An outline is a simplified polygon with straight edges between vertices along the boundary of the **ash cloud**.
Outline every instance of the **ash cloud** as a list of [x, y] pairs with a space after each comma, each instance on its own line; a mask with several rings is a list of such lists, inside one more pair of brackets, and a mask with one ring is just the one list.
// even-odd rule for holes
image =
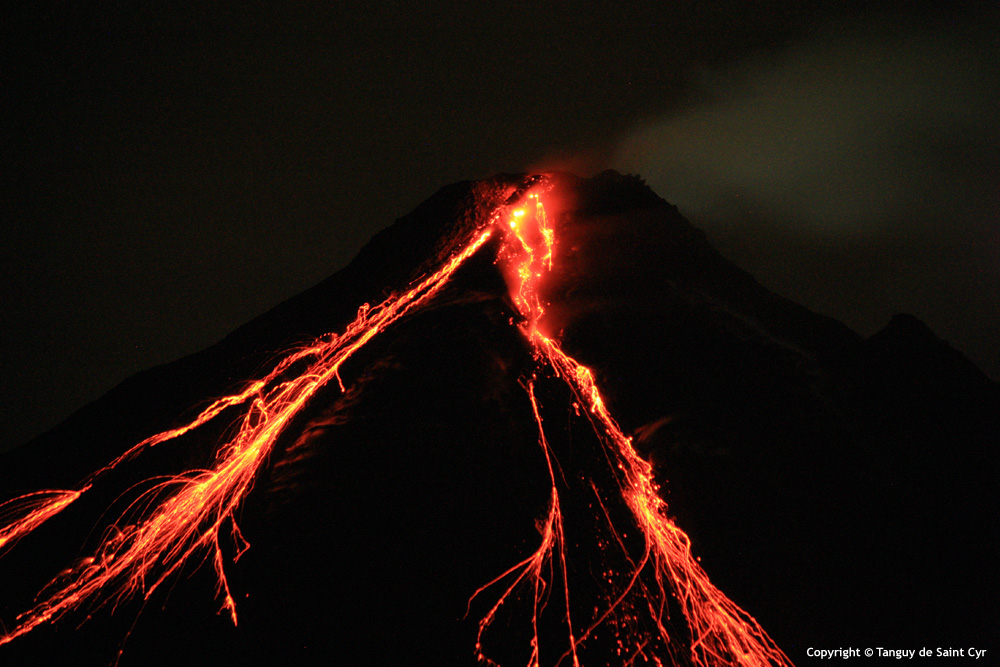
[[822, 233], [886, 232], [885, 227], [956, 211], [956, 201], [980, 200], [1000, 182], [995, 172], [991, 182], [977, 178], [986, 162], [995, 164], [1000, 121], [996, 114], [998, 86], [990, 54], [976, 49], [977, 36], [958, 31], [941, 33], [928, 29], [876, 29], [855, 27], [831, 30], [809, 42], [801, 42], [779, 54], [747, 61], [726, 71], [704, 72], [700, 77], [701, 103], [680, 113], [640, 126], [622, 141], [615, 160], [621, 168], [642, 173], [663, 194], [694, 215], [735, 218], [767, 216], [776, 222]]
[[761, 54], [724, 70], [704, 71], [697, 76], [697, 101], [675, 113], [641, 124], [620, 140], [614, 160], [617, 169], [640, 174], [662, 195], [707, 232], [719, 249], [774, 290], [842, 320], [865, 335], [882, 327], [894, 312], [914, 312], [996, 378], [1000, 376], [1000, 318], [994, 305], [1000, 297], [1000, 115], [1000, 86], [995, 65], [998, 52], [993, 36], [1000, 11], [987, 16], [945, 24], [838, 25], [776, 53]]

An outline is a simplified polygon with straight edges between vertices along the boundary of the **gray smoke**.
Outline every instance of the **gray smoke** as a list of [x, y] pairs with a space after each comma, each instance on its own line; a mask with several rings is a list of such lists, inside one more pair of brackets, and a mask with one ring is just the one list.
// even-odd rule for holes
[[635, 128], [619, 142], [613, 165], [621, 171], [641, 174], [655, 190], [706, 231], [720, 250], [776, 291], [844, 321], [865, 335], [876, 331], [896, 312], [913, 312], [995, 377], [1000, 377], [1000, 185], [1000, 87], [995, 13], [963, 25], [837, 26], [776, 53], [765, 54], [728, 69], [699, 74], [697, 103]]
[[772, 56], [747, 62], [725, 72], [705, 72], [700, 78], [703, 102], [680, 113], [638, 127], [620, 143], [615, 163], [622, 169], [643, 174], [656, 190], [694, 216], [735, 219], [766, 217], [777, 223], [828, 233], [886, 231], [886, 226], [929, 222], [935, 215], [951, 215], [996, 189], [998, 174], [982, 174], [984, 166], [995, 166], [999, 124], [996, 67], [967, 34], [916, 29], [841, 28]]

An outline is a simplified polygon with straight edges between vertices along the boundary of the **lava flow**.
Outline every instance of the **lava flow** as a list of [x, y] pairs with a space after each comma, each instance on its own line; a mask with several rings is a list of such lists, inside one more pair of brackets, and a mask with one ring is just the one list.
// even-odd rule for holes
[[[675, 642], [665, 622], [671, 594], [680, 604], [689, 630], [689, 661], [698, 666], [721, 665], [762, 666], [792, 664], [756, 621], [714, 586], [691, 553], [689, 537], [668, 518], [666, 504], [657, 492], [651, 465], [639, 456], [606, 408], [591, 371], [563, 351], [557, 341], [545, 335], [540, 328], [545, 311], [539, 285], [552, 266], [555, 239], [539, 194], [528, 195], [534, 202], [534, 212], [527, 207], [514, 210], [507, 225], [504, 245], [499, 260], [507, 265], [507, 275], [513, 277], [512, 298], [522, 318], [521, 331], [528, 340], [541, 367], [546, 367], [567, 384], [578, 402], [588, 409], [591, 426], [604, 448], [607, 463], [621, 494], [645, 540], [640, 555], [629, 554], [621, 537], [625, 532], [614, 525], [595, 486], [593, 491], [624, 558], [632, 567], [621, 590], [605, 592], [606, 609], [595, 608], [582, 634], [574, 634], [573, 609], [570, 604], [565, 535], [560, 507], [560, 485], [553, 470], [553, 459], [534, 388], [535, 378], [525, 384], [539, 432], [539, 444], [544, 450], [552, 485], [549, 513], [544, 526], [542, 542], [534, 554], [476, 592], [473, 599], [492, 585], [518, 573], [480, 624], [477, 652], [481, 660], [489, 660], [482, 648], [483, 637], [497, 611], [523, 580], [529, 580], [534, 588], [532, 652], [528, 667], [540, 665], [538, 628], [542, 591], [551, 586], [554, 553], [565, 595], [564, 618], [567, 635], [566, 648], [556, 664], [570, 657], [574, 667], [580, 664], [579, 649], [596, 630], [612, 618], [631, 594], [643, 597], [650, 621], [665, 648]], [[627, 664], [634, 664], [639, 657], [662, 665], [659, 655], [646, 656], [644, 650], [655, 637], [635, 636], [618, 641], [619, 655], [630, 654]], [[647, 568], [655, 582], [644, 584], [641, 578]], [[543, 580], [543, 565], [549, 564], [550, 581]]]
[[[217, 400], [189, 424], [144, 440], [89, 479], [138, 454], [141, 449], [178, 436], [220, 413], [226, 405], [251, 402], [236, 435], [218, 448], [213, 469], [192, 471], [157, 483], [133, 508], [173, 491], [147, 516], [131, 523], [120, 521], [92, 555], [60, 574], [45, 589], [46, 596], [33, 609], [20, 615], [16, 627], [0, 636], [2, 645], [89, 602], [100, 599], [118, 601], [140, 592], [147, 600], [162, 583], [197, 554], [210, 553], [224, 607], [236, 624], [236, 607], [229, 590], [220, 543], [220, 533], [227, 523], [238, 548], [236, 558], [248, 547], [233, 517], [284, 428], [319, 389], [338, 376], [341, 365], [355, 352], [397, 320], [432, 298], [447, 282], [451, 275], [490, 238], [493, 232], [487, 228], [442, 267], [401, 295], [390, 297], [374, 309], [364, 305], [343, 334], [326, 336], [285, 358], [265, 379], [253, 383], [240, 393]], [[0, 531], [4, 543], [14, 541], [69, 505], [90, 486], [90, 482], [78, 491], [47, 491], [25, 496], [5, 504], [17, 517]], [[297, 361], [312, 359], [305, 371], [292, 379], [279, 381], [284, 371]]]
[[[85, 480], [77, 489], [41, 491], [0, 504], [0, 551], [73, 503], [108, 471], [151, 447], [178, 437], [237, 405], [245, 410], [236, 435], [218, 446], [213, 467], [151, 482], [148, 489], [110, 530], [91, 556], [66, 569], [43, 590], [40, 600], [0, 637], [1, 645], [86, 605], [115, 604], [134, 595], [147, 599], [172, 575], [193, 560], [212, 560], [222, 605], [236, 624], [237, 612], [226, 576], [220, 536], [228, 528], [238, 558], [248, 546], [233, 518], [268, 459], [276, 440], [319, 389], [336, 379], [345, 360], [389, 326], [428, 302], [448, 281], [458, 267], [493, 238], [500, 238], [497, 262], [503, 267], [522, 332], [537, 362], [534, 374], [521, 380], [534, 417], [551, 484], [547, 514], [536, 524], [542, 539], [536, 551], [475, 592], [469, 602], [503, 584], [503, 592], [481, 620], [475, 648], [478, 660], [493, 663], [484, 644], [500, 609], [529, 587], [532, 636], [527, 652], [529, 667], [567, 662], [579, 667], [599, 634], [618, 636], [621, 627], [631, 633], [616, 640], [621, 663], [767, 666], [791, 663], [755, 620], [714, 587], [692, 554], [688, 536], [669, 519], [648, 463], [640, 457], [608, 411], [591, 371], [563, 351], [557, 340], [544, 333], [544, 301], [539, 286], [552, 267], [557, 244], [542, 201], [544, 186], [536, 186], [523, 203], [498, 207], [487, 222], [435, 272], [371, 309], [366, 304], [342, 334], [323, 336], [310, 345], [290, 352], [264, 377], [212, 403], [189, 423], [143, 440]], [[563, 498], [568, 484], [544, 425], [540, 386], [561, 385], [601, 445], [605, 489], [591, 478], [584, 487], [598, 507], [594, 518], [607, 538], [599, 547], [612, 550], [624, 569], [615, 586], [607, 583], [598, 598], [570, 603], [574, 586], [571, 546], [593, 535], [567, 535]], [[541, 626], [552, 627], [551, 594], [558, 589], [561, 609], [555, 622], [566, 636], [543, 645]], [[670, 607], [681, 609], [686, 635], [682, 638], [669, 618]], [[609, 493], [628, 515], [627, 526], [605, 500]], [[641, 534], [641, 546], [625, 538], [628, 532]]]

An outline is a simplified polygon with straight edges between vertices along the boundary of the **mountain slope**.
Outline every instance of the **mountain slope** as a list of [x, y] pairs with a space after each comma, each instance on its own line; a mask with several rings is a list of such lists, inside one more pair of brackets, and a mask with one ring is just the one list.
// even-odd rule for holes
[[[794, 661], [802, 661], [807, 646], [877, 642], [891, 646], [994, 639], [995, 549], [988, 530], [998, 513], [993, 492], [1000, 397], [997, 385], [909, 318], [899, 318], [867, 342], [839, 323], [772, 294], [715, 252], [700, 233], [637, 179], [607, 171], [589, 180], [558, 173], [547, 201], [557, 240], [551, 279], [543, 284], [547, 326], [569, 353], [593, 369], [611, 410], [643, 455], [653, 460], [672, 514], [688, 533], [713, 582], [756, 617]], [[113, 615], [107, 606], [75, 632], [81, 613], [0, 647], [16, 664], [107, 663], [129, 635], [120, 664], [389, 664], [414, 660], [437, 664], [471, 664], [483, 599], [464, 617], [471, 594], [536, 548], [550, 488], [537, 431], [522, 385], [536, 372], [535, 356], [514, 325], [518, 317], [493, 241], [466, 263], [430, 303], [367, 344], [341, 370], [344, 392], [335, 384], [321, 388], [281, 438], [238, 517], [251, 547], [228, 571], [241, 617], [237, 629], [219, 614], [209, 565], [153, 597], [132, 629], [141, 605], [126, 601]], [[194, 415], [211, 399], [262, 373], [278, 352], [349, 324], [361, 303], [377, 303], [454, 252], [460, 239], [488, 223], [493, 211], [535, 182], [525, 176], [502, 176], [447, 187], [381, 234], [342, 272], [249, 323], [202, 353], [135, 376], [40, 439], [5, 457], [0, 484], [6, 498], [37, 488], [68, 488], [140, 439]], [[76, 556], [105, 508], [141, 479], [209, 464], [229, 421], [157, 447], [111, 474], [109, 482], [25, 539], [0, 560], [0, 579], [8, 588], [0, 615], [8, 625], [53, 574]], [[561, 466], [598, 480], [595, 445], [573, 418], [572, 396], [541, 378], [538, 387]], [[503, 607], [509, 638], [494, 629], [487, 637], [490, 654], [523, 663], [526, 631], [521, 598]], [[595, 531], [579, 486], [566, 523], [584, 535]], [[593, 657], [614, 654], [615, 638], [596, 635], [587, 647]], [[579, 551], [578, 576], [601, 567], [602, 555]], [[916, 581], [938, 581], [931, 606]], [[558, 619], [546, 621], [545, 635], [560, 633]], [[684, 663], [686, 651], [661, 649]], [[686, 629], [674, 613], [681, 645]]]

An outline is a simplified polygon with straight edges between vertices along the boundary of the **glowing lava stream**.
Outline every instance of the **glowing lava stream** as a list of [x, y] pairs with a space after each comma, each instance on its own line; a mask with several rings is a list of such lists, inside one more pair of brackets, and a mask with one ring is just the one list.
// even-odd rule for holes
[[[146, 599], [193, 555], [208, 548], [218, 579], [218, 591], [235, 625], [237, 621], [236, 608], [228, 586], [219, 539], [222, 526], [228, 521], [239, 555], [247, 548], [233, 517], [283, 429], [318, 390], [336, 377], [343, 362], [381, 331], [434, 296], [446, 284], [451, 275], [493, 235], [493, 229], [485, 229], [452, 258], [445, 265], [401, 295], [391, 297], [375, 308], [361, 307], [357, 317], [340, 336], [328, 335], [283, 360], [265, 379], [253, 383], [238, 394], [216, 401], [189, 424], [144, 440], [94, 475], [89, 480], [150, 446], [178, 436], [214, 417], [226, 407], [252, 400], [237, 434], [218, 449], [215, 466], [211, 470], [193, 471], [162, 481], [133, 504], [133, 508], [175, 489], [149, 516], [127, 525], [117, 525], [92, 556], [67, 569], [42, 590], [44, 597], [34, 608], [20, 615], [16, 626], [0, 637], [0, 646], [94, 599], [119, 601], [139, 592]], [[0, 530], [0, 546], [12, 543], [66, 507], [91, 486], [89, 481], [78, 491], [44, 491], [23, 496], [0, 506], [12, 520]], [[295, 361], [313, 358], [307, 369], [295, 378], [273, 384]]]
[[[558, 576], [565, 608], [566, 648], [557, 664], [568, 658], [575, 667], [581, 665], [580, 650], [630, 594], [641, 598], [662, 644], [674, 647], [665, 619], [670, 594], [678, 601], [689, 628], [690, 661], [697, 665], [790, 666], [790, 661], [754, 620], [713, 586], [690, 552], [690, 539], [666, 516], [666, 504], [658, 495], [649, 463], [640, 458], [607, 410], [590, 370], [562, 351], [561, 346], [538, 329], [544, 310], [538, 284], [552, 267], [555, 244], [539, 192], [526, 199], [534, 207], [498, 208], [485, 228], [433, 274], [374, 308], [364, 306], [342, 335], [329, 334], [285, 357], [268, 375], [247, 385], [240, 392], [218, 399], [186, 425], [146, 438], [84, 481], [78, 489], [41, 491], [0, 504], [0, 550], [9, 546], [72, 503], [104, 473], [146, 449], [179, 436], [207, 422], [230, 407], [249, 403], [237, 434], [217, 449], [214, 466], [159, 481], [137, 500], [90, 557], [65, 570], [43, 590], [35, 607], [19, 616], [16, 625], [0, 637], [2, 645], [87, 603], [116, 603], [139, 593], [146, 599], [193, 556], [210, 557], [218, 579], [218, 592], [235, 625], [237, 616], [224, 569], [220, 532], [228, 525], [238, 556], [248, 547], [233, 518], [282, 431], [322, 386], [337, 378], [342, 363], [384, 329], [429, 300], [445, 285], [456, 269], [501, 228], [502, 242], [498, 258], [513, 276], [512, 299], [523, 320], [519, 326], [533, 350], [541, 372], [545, 366], [565, 383], [588, 412], [589, 420], [606, 453], [622, 497], [644, 538], [645, 549], [638, 558], [628, 553], [593, 483], [592, 487], [625, 560], [633, 567], [624, 589], [609, 594], [607, 607], [574, 628], [557, 466], [547, 438], [535, 389], [539, 374], [523, 381], [534, 415], [551, 482], [548, 514], [539, 527], [543, 539], [535, 552], [475, 592], [473, 598], [503, 581], [513, 579], [480, 623], [475, 655], [488, 662], [481, 643], [498, 610], [520, 585], [533, 585], [533, 637], [528, 667], [540, 666], [539, 621]], [[626, 665], [634, 662], [652, 638], [636, 638]], [[496, 226], [504, 210], [510, 210], [510, 219]], [[288, 380], [299, 363], [307, 368]], [[664, 664], [654, 653], [651, 661]]]
[[[533, 554], [475, 592], [472, 599], [514, 573], [518, 574], [480, 623], [476, 654], [482, 660], [491, 662], [482, 650], [482, 639], [500, 606], [526, 578], [534, 587], [533, 626], [535, 630], [528, 667], [539, 666], [538, 621], [547, 584], [542, 575], [546, 563], [552, 573], [554, 550], [558, 557], [565, 597], [565, 619], [568, 647], [558, 662], [571, 656], [574, 667], [579, 666], [578, 647], [597, 629], [636, 586], [640, 586], [654, 624], [665, 646], [672, 643], [665, 621], [669, 590], [679, 602], [690, 632], [690, 659], [695, 665], [790, 666], [791, 662], [754, 619], [715, 587], [692, 555], [689, 537], [668, 518], [666, 504], [657, 492], [651, 464], [640, 457], [608, 411], [590, 370], [562, 351], [558, 343], [542, 333], [538, 327], [544, 311], [538, 285], [547, 271], [551, 270], [555, 239], [538, 193], [528, 197], [535, 200], [534, 215], [527, 215], [525, 207], [514, 211], [507, 225], [504, 246], [499, 258], [509, 266], [508, 275], [516, 275], [516, 288], [511, 289], [514, 301], [522, 317], [521, 331], [531, 344], [538, 361], [546, 364], [567, 384], [580, 403], [588, 408], [592, 425], [607, 454], [623, 497], [645, 539], [645, 551], [638, 561], [628, 554], [606, 512], [609, 526], [625, 556], [635, 569], [625, 587], [578, 637], [574, 634], [559, 493], [552, 457], [534, 389], [534, 378], [525, 384], [539, 431], [539, 443], [544, 451], [552, 485], [548, 516], [542, 529], [543, 541]], [[643, 569], [652, 568], [658, 586], [648, 587], [638, 581]], [[628, 664], [641, 655], [647, 639], [641, 639]], [[603, 506], [595, 486], [598, 502]]]

